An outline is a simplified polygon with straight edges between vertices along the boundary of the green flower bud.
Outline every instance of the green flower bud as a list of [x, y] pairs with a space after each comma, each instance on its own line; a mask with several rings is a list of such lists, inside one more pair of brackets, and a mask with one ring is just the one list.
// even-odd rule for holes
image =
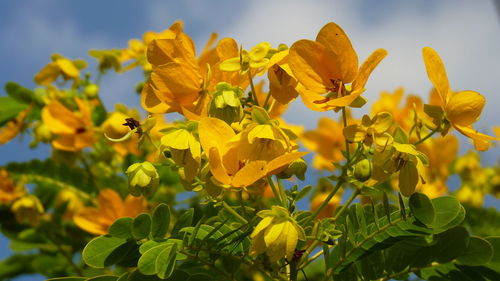
[[243, 95], [242, 89], [238, 87], [234, 87], [227, 83], [222, 82], [217, 84], [216, 88], [216, 92], [212, 93], [212, 99], [209, 106], [209, 116], [217, 118], [222, 120], [229, 124], [239, 121], [243, 115], [243, 111], [240, 99]]
[[84, 92], [83, 92], [85, 96], [86, 97], [90, 99], [96, 98], [98, 94], [99, 90], [99, 89], [98, 85], [94, 84], [89, 84], [84, 88]]
[[137, 163], [133, 164], [127, 169], [126, 173], [128, 177], [129, 189], [130, 194], [134, 196], [139, 196], [141, 195], [148, 196], [154, 193], [159, 184], [159, 177], [158, 173], [155, 168], [151, 163], [147, 162]]
[[268, 113], [264, 108], [256, 106], [253, 106], [251, 112], [252, 120], [260, 124], [269, 124], [271, 119]]
[[302, 181], [304, 181], [305, 177], [305, 173], [307, 170], [307, 164], [303, 159], [299, 158], [300, 159], [295, 160], [289, 164], [288, 168], [284, 171], [277, 175], [281, 178], [289, 178], [295, 175], [296, 177]]
[[38, 142], [48, 143], [49, 142], [52, 140], [52, 134], [48, 127], [43, 123], [41, 122], [37, 122], [35, 125], [34, 129], [33, 131], [35, 140]]
[[367, 159], [363, 159], [355, 164], [354, 167], [354, 177], [358, 180], [363, 182], [367, 180], [371, 177], [372, 171], [372, 162]]

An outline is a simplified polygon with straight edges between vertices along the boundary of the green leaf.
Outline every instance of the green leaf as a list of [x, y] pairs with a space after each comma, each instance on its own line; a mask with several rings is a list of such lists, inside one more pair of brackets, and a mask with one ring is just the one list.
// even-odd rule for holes
[[435, 217], [434, 221], [431, 226], [431, 228], [436, 229], [440, 229], [447, 225], [447, 224], [452, 223], [459, 213], [461, 209], [461, 205], [456, 198], [449, 196], [446, 196], [433, 199], [431, 201], [435, 211]]
[[39, 98], [29, 89], [25, 88], [18, 84], [14, 82], [7, 82], [5, 85], [5, 89], [7, 94], [18, 102], [27, 104], [34, 103], [41, 105], [43, 104], [40, 98]]
[[143, 275], [139, 270], [135, 270], [129, 274], [127, 281], [160, 281], [163, 280], [159, 278], [155, 275]]
[[105, 236], [100, 236], [90, 241], [83, 250], [82, 257], [86, 264], [92, 267], [99, 268], [103, 268], [107, 266], [111, 265], [119, 261], [123, 257], [118, 257], [112, 254], [118, 252], [118, 249], [127, 242], [125, 239], [123, 239], [107, 235]]
[[493, 248], [491, 244], [486, 240], [478, 237], [472, 236], [470, 238], [468, 246], [463, 254], [459, 257], [457, 259], [458, 262], [465, 265], [474, 266], [482, 265], [488, 263], [492, 259], [493, 255]]
[[140, 258], [137, 266], [139, 270], [142, 274], [149, 275], [153, 275], [158, 273], [156, 265], [156, 260], [159, 255], [165, 248], [170, 247], [171, 244], [161, 244], [159, 245], [154, 247], [146, 251]]
[[103, 105], [98, 105], [93, 108], [91, 116], [92, 118], [93, 123], [95, 126], [99, 126], [106, 120], [107, 114], [106, 110]]
[[463, 254], [467, 248], [467, 246], [469, 243], [469, 234], [467, 230], [463, 227], [459, 226], [448, 230], [437, 235], [437, 244], [433, 246], [432, 251], [435, 255], [436, 261], [440, 263], [444, 263], [449, 262]]
[[434, 222], [435, 216], [434, 206], [429, 198], [425, 195], [421, 193], [413, 193], [409, 199], [409, 206], [411, 211], [416, 218], [421, 222], [426, 225], [430, 225]]
[[168, 278], [172, 273], [174, 269], [176, 259], [176, 255], [177, 245], [172, 243], [161, 251], [156, 260], [155, 264], [158, 277], [162, 278], [163, 279]]
[[149, 234], [151, 230], [151, 219], [150, 215], [146, 213], [143, 213], [139, 215], [133, 220], [132, 231], [133, 237], [138, 240], [140, 240], [146, 238]]
[[128, 272], [126, 272], [122, 274], [116, 281], [127, 281], [129, 277], [130, 273]]
[[194, 214], [194, 210], [195, 209], [191, 208], [187, 210], [178, 218], [178, 219], [174, 226], [172, 231], [172, 235], [177, 235], [177, 234], [182, 228], [186, 227], [191, 226], [193, 220]]
[[118, 219], [111, 225], [109, 229], [109, 233], [111, 236], [125, 239], [129, 239], [133, 237], [132, 232], [132, 227], [134, 220], [133, 218], [127, 217], [123, 217]]
[[8, 97], [0, 97], [0, 127], [5, 125], [8, 122], [13, 119], [17, 117], [20, 112], [27, 108], [27, 105], [18, 102], [12, 98]]
[[307, 185], [300, 190], [295, 199], [297, 201], [299, 201], [308, 195], [312, 189], [312, 185]]
[[83, 277], [59, 277], [55, 278], [51, 278], [46, 280], [47, 281], [80, 281], [87, 280], [87, 278]]
[[118, 278], [118, 276], [106, 275], [101, 275], [103, 276], [98, 276], [86, 279], [86, 281], [116, 281]]
[[489, 237], [485, 238], [492, 246], [494, 250], [494, 253], [490, 261], [491, 264], [495, 264], [500, 265], [500, 236], [491, 236], [493, 237]]
[[164, 238], [167, 233], [170, 222], [170, 210], [167, 204], [162, 203], [157, 206], [153, 212], [152, 219], [151, 234], [153, 239], [160, 239]]

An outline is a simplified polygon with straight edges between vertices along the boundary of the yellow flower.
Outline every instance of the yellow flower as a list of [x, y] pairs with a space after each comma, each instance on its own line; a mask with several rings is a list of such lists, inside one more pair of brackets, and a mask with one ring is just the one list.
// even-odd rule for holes
[[157, 113], [179, 112], [189, 119], [196, 120], [207, 115], [208, 104], [210, 100], [209, 93], [215, 90], [217, 83], [224, 81], [234, 86], [245, 88], [248, 80], [237, 73], [225, 73], [219, 70], [220, 61], [226, 58], [226, 55], [237, 54], [238, 50], [236, 42], [232, 39], [227, 38], [220, 41], [215, 48], [207, 48], [197, 60], [195, 53], [195, 47], [190, 37], [183, 32], [179, 32], [173, 39], [155, 39], [148, 45], [148, 60], [153, 66], [153, 71], [144, 86], [141, 96], [141, 104], [148, 112]]
[[287, 209], [280, 206], [272, 206], [272, 210], [266, 210], [260, 211], [257, 215], [263, 219], [259, 222], [250, 236], [252, 240], [252, 245], [250, 249], [250, 255], [257, 255], [265, 252], [269, 257], [271, 262], [275, 262], [284, 257], [290, 261], [293, 259], [298, 240], [306, 241], [305, 233], [301, 226], [291, 217]]
[[[147, 60], [147, 49], [149, 44], [155, 39], [172, 39], [176, 37], [182, 31], [183, 27], [183, 23], [181, 21], [177, 21], [173, 24], [167, 29], [159, 33], [149, 31], [143, 34], [142, 41], [137, 39], [133, 39], [129, 40], [127, 49], [123, 49], [118, 56], [118, 64], [114, 61], [116, 59], [111, 58], [112, 65], [115, 65], [115, 70], [120, 70], [116, 68], [120, 62], [133, 61], [123, 68], [123, 71], [127, 71], [141, 65], [144, 71], [152, 71], [152, 66]], [[104, 53], [106, 54], [114, 56], [114, 52], [112, 53]]]
[[225, 122], [219, 119], [213, 118], [202, 118], [199, 123], [198, 127], [201, 145], [209, 161], [209, 167], [214, 179], [219, 183], [228, 187], [234, 187], [236, 188], [247, 187], [266, 176], [277, 174], [285, 169], [290, 163], [306, 154], [302, 152], [293, 152], [278, 156], [268, 161], [262, 160], [257, 160], [251, 161], [247, 159], [243, 159], [239, 157], [240, 144], [241, 134], [236, 135], [233, 129]]
[[26, 193], [25, 187], [21, 184], [15, 184], [11, 178], [10, 180], [8, 173], [5, 169], [0, 169], [0, 204], [9, 204], [22, 196]]
[[36, 74], [34, 79], [36, 83], [45, 86], [49, 85], [60, 77], [63, 77], [64, 81], [70, 80], [74, 80], [74, 86], [79, 80], [80, 74], [79, 70], [86, 67], [86, 63], [81, 60], [70, 60], [58, 54], [55, 54], [51, 56], [53, 61], [46, 65], [40, 72]]
[[[313, 110], [324, 111], [346, 106], [359, 106], [354, 103], [365, 90], [364, 87], [370, 74], [387, 53], [384, 49], [378, 49], [358, 68], [358, 57], [344, 31], [336, 23], [327, 23], [319, 32], [315, 41], [307, 40], [299, 40], [292, 45], [289, 52], [288, 63], [294, 76], [303, 87], [297, 88], [306, 106]], [[362, 105], [365, 101], [356, 101]], [[350, 87], [345, 86], [352, 82]]]
[[64, 213], [64, 218], [69, 220], [72, 219], [73, 215], [79, 210], [83, 207], [83, 203], [80, 198], [78, 194], [74, 191], [70, 189], [62, 189], [62, 190], [58, 192], [56, 199], [56, 204], [59, 205], [66, 204], [65, 215]]
[[12, 212], [14, 213], [17, 221], [22, 224], [27, 224], [35, 226], [39, 223], [44, 213], [44, 207], [36, 196], [32, 195], [25, 195], [14, 202], [11, 207]]
[[22, 111], [13, 119], [8, 122], [4, 127], [0, 128], [0, 144], [3, 144], [8, 142], [17, 136], [18, 133], [22, 131], [25, 126], [25, 120], [30, 111], [31, 111], [32, 107], [31, 106], [26, 109]]
[[479, 118], [485, 103], [485, 98], [479, 93], [472, 91], [467, 91], [453, 92], [450, 87], [444, 65], [438, 54], [430, 47], [423, 48], [423, 56], [428, 76], [440, 97], [440, 108], [442, 113], [444, 113], [444, 118], [456, 129], [464, 135], [472, 139], [477, 150], [483, 151], [489, 149], [489, 141], [494, 140], [498, 140], [498, 138], [493, 137], [477, 132], [472, 126]]
[[317, 169], [323, 169], [332, 170], [335, 168], [332, 162], [339, 162], [344, 159], [344, 157], [341, 151], [345, 148], [345, 141], [343, 137], [343, 126], [337, 122], [327, 117], [322, 117], [318, 122], [318, 128], [313, 131], [305, 131], [301, 139], [306, 148], [317, 153], [314, 157], [313, 162], [313, 166]]
[[[105, 135], [113, 139], [119, 139], [123, 137], [129, 133], [130, 128], [124, 125], [127, 121], [125, 120], [129, 118], [139, 119], [139, 114], [133, 111], [125, 112], [116, 111], [111, 113], [107, 119], [102, 123], [101, 127], [104, 131]], [[129, 154], [139, 155], [141, 151], [139, 150], [138, 143], [139, 139], [138, 134], [133, 134], [130, 138], [122, 142], [112, 142], [111, 144], [116, 151], [122, 156]]]
[[141, 197], [134, 197], [129, 195], [124, 201], [117, 192], [111, 189], [104, 189], [100, 191], [98, 199], [97, 207], [84, 207], [77, 211], [73, 218], [76, 225], [82, 229], [92, 234], [99, 235], [107, 234], [110, 226], [117, 219], [123, 217], [134, 217], [147, 210], [147, 202]]
[[55, 99], [42, 109], [42, 120], [48, 128], [56, 137], [52, 142], [53, 147], [60, 150], [69, 151], [77, 151], [83, 148], [91, 146], [94, 141], [93, 127], [90, 110], [88, 104], [79, 98], [75, 99], [79, 112], [73, 112]]
[[394, 142], [391, 147], [382, 151], [375, 151], [372, 163], [373, 163], [373, 167], [372, 178], [364, 183], [369, 186], [374, 186], [385, 181], [393, 174], [398, 172], [398, 186], [401, 194], [407, 197], [414, 193], [418, 183], [424, 183], [425, 167], [428, 163], [426, 156], [421, 152], [416, 150], [412, 144], [400, 143]]
[[404, 93], [404, 88], [397, 88], [393, 93], [385, 92], [381, 92], [379, 98], [372, 105], [371, 110], [371, 114], [374, 115], [380, 112], [389, 112], [391, 113], [396, 124], [407, 132], [414, 124], [414, 120], [412, 115], [414, 108], [419, 112], [423, 112], [423, 103], [420, 97], [412, 95], [406, 96], [406, 103], [400, 108]]
[[368, 115], [364, 115], [360, 124], [349, 125], [343, 129], [343, 133], [346, 139], [352, 142], [364, 142], [365, 145], [370, 147], [375, 142], [375, 149], [379, 150], [383, 150], [392, 143], [392, 137], [387, 131], [389, 130], [393, 123], [392, 115], [387, 112], [380, 112], [375, 115], [372, 120]]
[[269, 59], [266, 57], [272, 46], [267, 42], [262, 42], [257, 45], [253, 47], [250, 51], [245, 50], [241, 50], [238, 57], [235, 57], [224, 60], [219, 66], [221, 70], [226, 71], [240, 71], [241, 74], [245, 74], [251, 68], [260, 69], [268, 65]]
[[146, 161], [142, 163], [135, 163], [129, 166], [126, 172], [128, 177], [129, 189], [130, 194], [134, 196], [139, 196], [141, 195], [148, 196], [152, 195], [155, 191], [159, 184], [159, 175], [155, 167], [150, 163]]
[[480, 191], [482, 190], [472, 188], [468, 185], [464, 185], [457, 191], [456, 196], [457, 198], [460, 202], [465, 203], [478, 208], [482, 207], [484, 202], [484, 196], [483, 192]]
[[198, 123], [194, 121], [188, 121], [185, 123], [178, 123], [176, 126], [167, 128], [161, 131], [165, 133], [161, 140], [161, 145], [160, 149], [163, 151], [168, 150], [172, 158], [176, 164], [182, 167], [181, 173], [181, 177], [188, 182], [192, 182], [195, 177], [198, 173], [200, 167], [201, 155], [201, 147], [196, 132], [198, 128]]
[[426, 168], [426, 176], [427, 180], [426, 184], [418, 186], [424, 193], [431, 198], [433, 198], [440, 196], [447, 192], [446, 182], [448, 178], [451, 163], [456, 159], [458, 150], [458, 140], [455, 136], [449, 135], [442, 138], [431, 138], [417, 146], [418, 150], [423, 152], [428, 158], [429, 164]]

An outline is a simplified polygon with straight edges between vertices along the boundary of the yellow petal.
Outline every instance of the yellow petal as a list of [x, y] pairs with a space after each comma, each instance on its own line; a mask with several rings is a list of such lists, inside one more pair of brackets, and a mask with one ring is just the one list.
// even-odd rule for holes
[[453, 124], [457, 124], [461, 126], [466, 126], [470, 125], [478, 120], [485, 104], [485, 98], [480, 94], [476, 92], [472, 91], [463, 91], [459, 92], [451, 93], [445, 109], [447, 117]]
[[325, 25], [319, 32], [315, 40], [320, 43], [324, 46], [329, 50], [335, 53], [339, 58], [342, 76], [338, 78], [345, 83], [349, 83], [354, 80], [358, 71], [358, 58], [356, 53], [353, 48], [351, 43], [348, 37], [342, 29], [342, 28], [335, 23], [332, 22]]
[[250, 185], [267, 175], [266, 174], [267, 170], [267, 166], [265, 161], [253, 161], [248, 163], [241, 169], [237, 172], [233, 179], [232, 184], [233, 187], [245, 187]]
[[354, 82], [353, 83], [353, 90], [364, 88], [368, 79], [370, 75], [377, 66], [387, 55], [387, 51], [383, 49], [378, 49], [372, 53], [365, 61], [361, 66]]
[[359, 142], [364, 140], [366, 136], [366, 131], [361, 129], [358, 125], [349, 125], [343, 129], [343, 134], [347, 140], [349, 140], [351, 142]]
[[270, 225], [274, 218], [271, 216], [267, 216], [269, 217], [264, 217], [257, 225], [252, 233], [250, 237], [253, 239], [254, 237], [258, 235], [265, 229]]
[[52, 63], [47, 64], [40, 72], [35, 75], [34, 79], [37, 84], [42, 85], [48, 85], [57, 79], [58, 76], [60, 72], [60, 70], [58, 66], [55, 62], [50, 62]]
[[219, 66], [219, 69], [223, 71], [237, 71], [241, 69], [240, 59], [239, 57], [235, 57], [223, 61]]
[[201, 89], [202, 79], [197, 69], [188, 64], [174, 63], [168, 63], [157, 67], [156, 67], [150, 77], [151, 81], [153, 84], [165, 98], [159, 96], [159, 99], [165, 101], [165, 99], [169, 99], [182, 105], [190, 105], [199, 97]]
[[79, 71], [75, 66], [71, 60], [64, 58], [60, 58], [55, 61], [64, 74], [72, 78], [78, 78], [79, 76]]
[[365, 90], [366, 89], [356, 89], [356, 90], [352, 92], [348, 95], [343, 97], [333, 99], [327, 102], [326, 103], [326, 107], [327, 105], [329, 109], [331, 109], [335, 107], [343, 107], [351, 105]]
[[442, 104], [447, 104], [447, 97], [449, 90], [449, 83], [445, 68], [443, 63], [441, 59], [437, 53], [433, 49], [429, 47], [425, 47], [423, 50], [423, 56], [428, 76], [438, 93], [441, 98]]
[[392, 126], [393, 120], [392, 116], [390, 113], [386, 112], [380, 112], [375, 116], [373, 121], [374, 123], [372, 127], [374, 128], [376, 132], [380, 134], [385, 132]]
[[148, 44], [147, 55], [148, 61], [153, 65], [160, 65], [165, 64], [171, 62], [177, 62], [187, 64], [193, 66], [197, 65], [195, 53], [195, 49], [194, 44], [191, 38], [186, 34], [180, 31], [174, 39], [156, 39], [152, 41]]
[[286, 237], [282, 237], [282, 236], [284, 229], [287, 225], [287, 221], [284, 222], [275, 224], [274, 224], [266, 229], [264, 237], [264, 238], [267, 248], [276, 243], [279, 243], [278, 239], [286, 239]]
[[267, 168], [268, 170], [267, 175], [272, 175], [280, 172], [280, 170], [286, 168], [290, 163], [299, 158], [309, 153], [307, 152], [292, 152], [278, 157], [272, 160], [268, 163]]
[[287, 222], [287, 226], [286, 245], [286, 258], [289, 260], [293, 258], [298, 240], [298, 233], [296, 229], [291, 222]]
[[199, 136], [201, 145], [206, 152], [210, 151], [212, 147], [216, 147], [218, 151], [223, 152], [225, 143], [235, 135], [234, 130], [225, 122], [219, 119], [215, 118], [211, 118], [207, 117], [200, 120], [198, 127]]
[[329, 50], [321, 44], [317, 42], [308, 40], [299, 40], [292, 45], [289, 52], [288, 63], [293, 73], [295, 78], [309, 90], [319, 93], [325, 93], [329, 91], [327, 89], [335, 87], [332, 80], [342, 79], [341, 64], [339, 57], [330, 50]]
[[78, 128], [84, 127], [84, 125], [81, 119], [77, 117], [75, 113], [74, 113], [68, 109], [58, 101], [54, 100], [48, 105], [43, 108], [42, 113], [42, 118], [44, 123], [48, 126], [49, 130], [55, 134], [74, 134]]
[[210, 170], [212, 174], [216, 180], [223, 184], [230, 185], [231, 183], [231, 179], [228, 175], [222, 164], [221, 157], [216, 147], [212, 147], [209, 152], [209, 164]]
[[189, 140], [192, 136], [190, 132], [184, 129], [175, 129], [168, 131], [161, 139], [161, 145], [165, 147], [172, 148], [180, 150], [185, 150], [189, 149]]
[[150, 83], [146, 83], [142, 91], [141, 96], [141, 104], [143, 108], [147, 111], [151, 113], [157, 113], [159, 114], [168, 112], [171, 107], [157, 96], [161, 93]]

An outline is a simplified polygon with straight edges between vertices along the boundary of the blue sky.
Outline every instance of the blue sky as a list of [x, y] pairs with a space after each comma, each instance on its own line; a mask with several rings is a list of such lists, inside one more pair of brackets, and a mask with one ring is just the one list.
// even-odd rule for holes
[[[290, 44], [299, 39], [313, 39], [320, 28], [327, 22], [336, 21], [348, 33], [361, 61], [377, 48], [388, 49], [389, 55], [374, 72], [367, 85], [366, 99], [374, 99], [381, 90], [393, 90], [402, 85], [408, 92], [426, 97], [431, 85], [427, 78], [421, 56], [422, 47], [431, 45], [440, 55], [445, 63], [452, 88], [459, 90], [474, 90], [483, 94], [488, 100], [481, 118], [476, 124], [477, 129], [487, 133], [492, 125], [499, 125], [497, 108], [500, 104], [499, 82], [500, 72], [500, 22], [492, 1], [465, 1], [461, 0], [417, 1], [382, 0], [376, 1], [304, 1], [284, 0], [266, 1], [262, 0], [246, 1], [223, 0], [149, 1], [115, 0], [97, 1], [32, 0], [28, 1], [0, 1], [0, 74], [0, 84], [15, 81], [27, 87], [35, 87], [32, 76], [48, 62], [51, 54], [57, 52], [71, 58], [83, 58], [91, 61], [86, 52], [92, 48], [124, 48], [130, 38], [140, 38], [146, 30], [162, 31], [178, 18], [184, 21], [186, 33], [194, 39], [198, 46], [202, 46], [212, 30], [218, 32], [221, 37], [233, 37], [247, 49], [262, 41], [268, 41], [274, 45], [281, 43]], [[134, 94], [134, 86], [141, 78], [140, 71], [134, 71], [118, 76], [104, 76], [101, 89], [105, 103], [109, 106], [118, 102], [138, 107], [138, 96]], [[45, 146], [28, 153], [26, 149], [28, 142], [16, 140], [0, 148], [0, 165], [13, 160], [26, 160], [36, 157], [47, 157], [50, 150]], [[297, 101], [293, 104], [285, 117], [290, 123], [302, 123], [308, 128], [313, 128], [321, 114], [309, 111]], [[481, 156], [488, 163], [496, 163], [500, 157], [500, 148], [496, 147]], [[0, 240], [0, 257], [5, 255], [6, 240]], [[468, 150], [471, 145], [462, 145], [461, 152]], [[37, 277], [22, 280], [44, 280]], [[495, 206], [496, 200], [489, 203]]]

